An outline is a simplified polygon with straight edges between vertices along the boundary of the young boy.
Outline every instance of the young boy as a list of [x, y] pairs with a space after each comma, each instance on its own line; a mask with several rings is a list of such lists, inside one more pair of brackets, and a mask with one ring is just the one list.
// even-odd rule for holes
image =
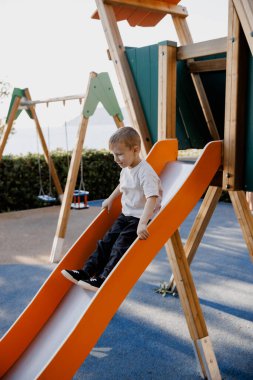
[[66, 278], [86, 289], [96, 291], [102, 284], [106, 278], [120, 259], [137, 237], [144, 240], [149, 237], [149, 233], [147, 229], [147, 225], [154, 213], [160, 206], [162, 192], [160, 180], [151, 166], [144, 160], [140, 159], [141, 142], [139, 134], [131, 127], [122, 127], [115, 132], [111, 137], [109, 141], [109, 148], [114, 156], [114, 160], [122, 169], [120, 175], [120, 179], [119, 184], [113, 192], [102, 204], [102, 208], [106, 208], [109, 213], [114, 200], [121, 193], [122, 212], [105, 235], [102, 240], [98, 241], [96, 249], [86, 263], [83, 269], [77, 270], [63, 270], [62, 273]]

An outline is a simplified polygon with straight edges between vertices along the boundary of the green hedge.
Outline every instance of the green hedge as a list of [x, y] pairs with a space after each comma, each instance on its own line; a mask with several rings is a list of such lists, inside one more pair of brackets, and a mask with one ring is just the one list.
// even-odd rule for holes
[[[0, 212], [29, 209], [48, 206], [37, 198], [40, 188], [40, 182], [38, 164], [38, 155], [32, 154], [25, 156], [4, 156], [0, 163]], [[110, 153], [106, 151], [88, 150], [83, 153], [83, 172], [85, 185], [85, 189], [90, 192], [89, 196], [89, 200], [102, 199], [106, 198], [118, 184], [120, 169], [114, 162], [113, 157]], [[66, 182], [68, 170], [68, 161], [67, 154], [59, 151], [51, 153], [52, 158], [63, 189], [64, 189]], [[46, 195], [49, 191], [49, 170], [42, 154], [40, 157], [43, 189]], [[52, 180], [52, 189], [53, 195], [57, 197], [57, 193]], [[80, 176], [80, 171], [75, 188], [79, 188]]]

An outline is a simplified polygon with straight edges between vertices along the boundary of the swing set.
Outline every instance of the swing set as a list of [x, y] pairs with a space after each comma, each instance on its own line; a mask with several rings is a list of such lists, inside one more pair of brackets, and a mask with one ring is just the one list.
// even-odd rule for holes
[[[57, 199], [54, 195], [52, 189], [52, 179], [53, 179], [58, 195], [60, 202], [62, 199], [63, 193], [58, 176], [55, 169], [53, 161], [50, 154], [50, 126], [47, 127], [47, 145], [41, 127], [38, 121], [38, 117], [35, 110], [35, 105], [38, 104], [46, 103], [48, 108], [50, 102], [54, 102], [63, 101], [63, 105], [65, 106], [67, 100], [79, 99], [80, 103], [84, 96], [80, 95], [68, 96], [60, 98], [55, 98], [44, 100], [36, 100], [34, 101], [30, 100], [29, 93], [27, 89], [22, 90], [22, 89], [15, 88], [13, 92], [8, 114], [6, 120], [6, 126], [0, 145], [0, 160], [2, 157], [3, 151], [8, 139], [9, 134], [13, 123], [18, 117], [24, 108], [27, 112], [29, 117], [35, 120], [36, 128], [36, 137], [37, 153], [39, 182], [39, 191], [37, 197], [41, 202], [48, 204], [52, 204], [56, 203]], [[78, 210], [88, 208], [88, 198], [89, 192], [85, 190], [83, 171], [83, 163], [81, 159], [80, 172], [80, 183], [78, 189], [74, 190], [73, 197], [73, 202], [70, 208]], [[45, 159], [48, 165], [48, 193], [44, 189], [42, 175], [42, 167], [40, 151], [40, 141], [42, 146]], [[21, 98], [20, 104], [13, 119], [13, 107], [16, 107], [16, 98]], [[65, 128], [66, 144], [68, 154], [67, 127], [66, 120], [64, 124]], [[69, 169], [69, 155], [68, 157], [68, 171]]]
[[[32, 100], [28, 89], [23, 89], [15, 88], [13, 92], [8, 114], [6, 120], [6, 125], [0, 143], [0, 160], [1, 160], [13, 123], [18, 117], [20, 113], [24, 110], [28, 113], [29, 117], [34, 120], [36, 126], [37, 136], [38, 163], [40, 187], [38, 197], [41, 201], [53, 204], [56, 200], [52, 193], [52, 187], [51, 178], [53, 181], [61, 203], [61, 207], [56, 232], [53, 243], [50, 259], [51, 262], [56, 262], [60, 260], [63, 252], [63, 245], [66, 232], [69, 215], [71, 209], [75, 210], [88, 209], [88, 199], [89, 191], [85, 190], [83, 161], [82, 157], [83, 147], [85, 137], [89, 119], [94, 113], [100, 101], [106, 110], [113, 119], [117, 127], [123, 127], [123, 117], [110, 80], [108, 73], [103, 73], [97, 74], [93, 71], [90, 75], [87, 88], [85, 95], [76, 95], [54, 98], [43, 100]], [[80, 123], [77, 134], [76, 145], [74, 148], [70, 164], [68, 155], [68, 174], [67, 181], [64, 192], [63, 191], [52, 159], [49, 152], [50, 139], [48, 127], [48, 147], [47, 145], [35, 110], [35, 106], [42, 103], [61, 102], [65, 105], [67, 100], [84, 99], [84, 103]], [[47, 194], [43, 190], [41, 164], [39, 150], [39, 140], [42, 147], [45, 159], [48, 165], [49, 173], [49, 193]], [[65, 121], [65, 130], [67, 154], [68, 153], [67, 125]], [[79, 187], [75, 190], [79, 169], [80, 167], [80, 180]]]

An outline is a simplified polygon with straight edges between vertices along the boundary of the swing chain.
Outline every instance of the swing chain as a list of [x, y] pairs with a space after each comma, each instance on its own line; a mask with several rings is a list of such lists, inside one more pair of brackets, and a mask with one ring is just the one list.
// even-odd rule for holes
[[38, 155], [38, 164], [39, 176], [39, 180], [40, 188], [38, 197], [39, 196], [44, 196], [45, 194], [43, 189], [42, 178], [41, 162], [40, 157], [39, 146], [39, 142], [38, 133], [36, 132], [37, 149]]
[[81, 190], [85, 191], [85, 187], [83, 173], [83, 153], [81, 156], [80, 171], [80, 178], [79, 191]]

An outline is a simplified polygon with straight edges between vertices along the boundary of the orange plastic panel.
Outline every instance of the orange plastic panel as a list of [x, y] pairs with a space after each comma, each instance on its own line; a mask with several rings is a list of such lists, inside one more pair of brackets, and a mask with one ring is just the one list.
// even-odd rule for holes
[[[142, 7], [131, 6], [131, 1], [129, 1], [129, 6], [125, 5], [115, 5], [113, 6], [115, 17], [117, 21], [127, 20], [130, 26], [139, 26], [152, 27], [158, 24], [167, 14], [166, 12], [160, 12], [162, 11], [157, 12], [155, 9], [155, 4], [158, 0], [153, 0], [154, 6], [154, 10], [147, 10], [140, 8]], [[170, 5], [177, 5], [181, 0], [166, 0], [162, 2]], [[95, 19], [99, 19], [98, 11], [95, 11], [91, 18]]]

